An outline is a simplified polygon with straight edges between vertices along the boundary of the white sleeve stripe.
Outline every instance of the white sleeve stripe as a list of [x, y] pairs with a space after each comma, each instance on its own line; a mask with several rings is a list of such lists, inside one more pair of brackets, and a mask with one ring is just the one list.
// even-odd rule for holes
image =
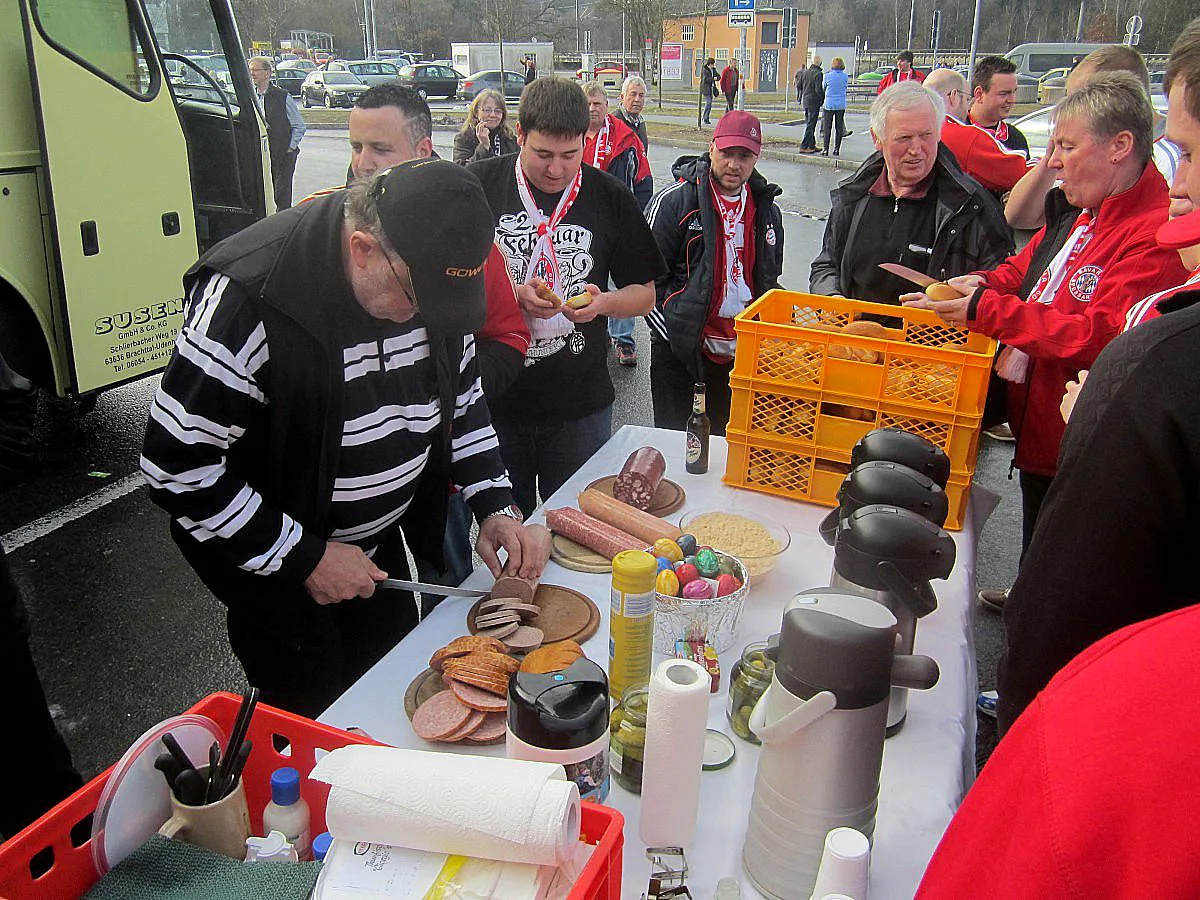
[[176, 347], [179, 355], [195, 365], [203, 374], [261, 402], [266, 398], [256, 384], [242, 361], [233, 356], [231, 352], [221, 344], [195, 332], [181, 330]]
[[238, 352], [237, 357], [242, 363], [245, 370], [252, 375], [257, 373], [260, 368], [269, 360], [269, 349], [264, 325], [260, 322], [247, 340], [241, 351]]
[[476, 357], [476, 349], [473, 335], [468, 335], [464, 341], [463, 357], [460, 363], [459, 374], [464, 373], [471, 360]]
[[457, 462], [470, 457], [478, 455], [492, 449], [498, 449], [498, 437], [493, 433], [489, 436], [480, 438], [472, 443], [455, 448], [451, 454], [451, 462]]
[[470, 387], [456, 398], [454, 418], [459, 418], [463, 416], [475, 402], [484, 397], [481, 381], [481, 379], [477, 377]]
[[653, 225], [664, 198], [670, 194], [684, 188], [689, 183], [681, 180], [665, 189], [653, 198], [645, 213], [648, 223]]
[[151, 417], [162, 426], [181, 443], [188, 445], [205, 444], [226, 449], [244, 434], [244, 429], [239, 426], [224, 426], [202, 416], [190, 412], [174, 398], [164, 390], [160, 389], [151, 410]]
[[282, 526], [280, 534], [273, 546], [265, 553], [252, 558], [240, 566], [245, 570], [259, 574], [271, 574], [279, 570], [286, 555], [299, 541], [302, 536], [302, 531], [298, 524], [284, 513], [282, 517]]
[[469, 500], [476, 494], [482, 491], [494, 488], [500, 488], [511, 489], [512, 485], [507, 473], [497, 478], [476, 482], [470, 485], [461, 487], [462, 494], [465, 500]]
[[213, 536], [229, 539], [235, 535], [253, 516], [262, 505], [262, 496], [245, 484], [226, 507], [208, 518], [198, 521], [185, 517], [179, 519], [180, 524], [187, 528], [198, 539], [206, 539]]
[[206, 489], [216, 483], [226, 470], [224, 456], [218, 463], [185, 471], [177, 474], [167, 472], [143, 455], [140, 464], [141, 470], [151, 486], [177, 494]]

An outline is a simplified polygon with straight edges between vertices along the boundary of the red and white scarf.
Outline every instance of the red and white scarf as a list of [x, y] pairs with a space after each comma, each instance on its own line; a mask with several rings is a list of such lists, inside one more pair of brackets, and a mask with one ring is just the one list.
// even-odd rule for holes
[[732, 200], [721, 195], [710, 182], [715, 209], [720, 220], [724, 241], [724, 257], [725, 269], [722, 301], [718, 314], [721, 318], [733, 318], [744, 310], [745, 306], [753, 299], [747, 282], [741, 251], [745, 245], [744, 217], [747, 200], [747, 188], [743, 185], [736, 199]]
[[[1048, 305], [1052, 303], [1063, 283], [1092, 237], [1093, 217], [1088, 211], [1080, 212], [1070, 236], [1039, 277], [1025, 302], [1042, 302]], [[997, 357], [995, 368], [1000, 377], [1013, 383], [1024, 383], [1028, 373], [1028, 355], [1015, 348], [1006, 346]]]
[[585, 158], [585, 162], [604, 172], [612, 150], [611, 131], [611, 116], [606, 115], [602, 127], [591, 144], [591, 159]]
[[[516, 182], [519, 196], [526, 213], [535, 226], [538, 237], [534, 244], [525, 274], [524, 283], [529, 284], [535, 276], [540, 278], [562, 299], [564, 288], [555, 253], [553, 239], [554, 232], [565, 217], [579, 194], [582, 178], [582, 170], [578, 171], [572, 182], [564, 191], [553, 213], [548, 217], [539, 209], [533, 197], [518, 154], [515, 164]], [[574, 324], [560, 313], [550, 318], [526, 317], [534, 340], [565, 335], [574, 330]]]

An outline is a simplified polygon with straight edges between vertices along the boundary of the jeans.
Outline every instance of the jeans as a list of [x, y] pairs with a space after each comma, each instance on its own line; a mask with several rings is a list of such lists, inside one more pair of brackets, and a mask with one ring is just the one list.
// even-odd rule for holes
[[630, 348], [635, 348], [636, 344], [633, 337], [635, 318], [608, 318], [608, 335], [613, 342]]
[[[655, 427], [681, 431], [686, 429], [687, 421], [692, 412], [695, 379], [684, 364], [675, 356], [667, 342], [654, 339], [651, 345], [651, 383], [654, 387], [652, 394]], [[704, 356], [704, 378], [706, 386], [706, 412], [709, 417], [711, 434], [724, 435], [730, 414], [731, 394], [729, 378], [733, 363], [717, 364]]]
[[819, 106], [806, 106], [804, 110], [806, 119], [805, 126], [805, 131], [802, 140], [801, 147], [807, 149], [816, 149], [815, 135], [818, 121], [820, 117], [821, 109]]
[[734, 111], [736, 104], [736, 91], [724, 94], [726, 101], [728, 111]]
[[711, 92], [705, 96], [704, 101], [703, 124], [710, 124], [712, 104], [713, 104], [714, 96]]
[[836, 135], [834, 147], [834, 155], [840, 153], [840, 148], [845, 132], [844, 117], [845, 109], [834, 110], [826, 109], [823, 111], [822, 130], [823, 148], [824, 152], [829, 152], [831, 126], [836, 126]]
[[493, 426], [499, 438], [501, 453], [512, 481], [515, 502], [527, 517], [536, 507], [538, 493], [544, 502], [556, 491], [612, 436], [612, 405], [578, 419], [559, 423], [519, 422], [493, 418]]
[[[445, 570], [440, 570], [429, 561], [414, 554], [419, 579], [426, 583], [457, 587], [469, 576], [473, 569], [473, 559], [470, 538], [472, 519], [471, 511], [461, 492], [454, 492], [449, 498], [443, 548]], [[437, 595], [422, 595], [421, 610], [422, 619], [430, 613], [443, 598]]]

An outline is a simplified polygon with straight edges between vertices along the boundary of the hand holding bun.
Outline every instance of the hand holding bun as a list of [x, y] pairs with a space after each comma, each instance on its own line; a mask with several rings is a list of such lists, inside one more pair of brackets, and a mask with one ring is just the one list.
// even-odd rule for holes
[[937, 282], [927, 286], [924, 290], [925, 295], [931, 299], [937, 301], [943, 301], [959, 299], [963, 297], [962, 293], [944, 282]]

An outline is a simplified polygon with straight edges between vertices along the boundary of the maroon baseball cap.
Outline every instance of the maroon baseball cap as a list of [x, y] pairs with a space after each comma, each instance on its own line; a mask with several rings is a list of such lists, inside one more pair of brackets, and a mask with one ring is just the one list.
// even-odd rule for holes
[[758, 155], [761, 151], [762, 142], [761, 125], [757, 117], [748, 112], [736, 110], [725, 113], [719, 121], [712, 138], [715, 148], [724, 150], [733, 147], [744, 148]]

